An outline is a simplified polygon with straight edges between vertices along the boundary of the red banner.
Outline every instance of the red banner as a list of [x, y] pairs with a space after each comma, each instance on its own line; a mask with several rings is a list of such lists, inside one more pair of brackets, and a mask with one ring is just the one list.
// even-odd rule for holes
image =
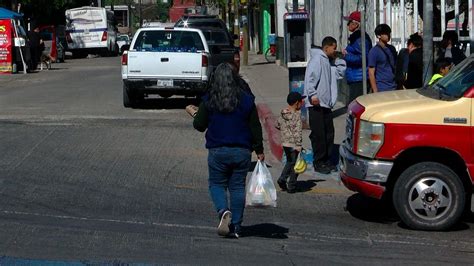
[[12, 27], [10, 19], [0, 19], [0, 74], [6, 74], [4, 73], [12, 74]]

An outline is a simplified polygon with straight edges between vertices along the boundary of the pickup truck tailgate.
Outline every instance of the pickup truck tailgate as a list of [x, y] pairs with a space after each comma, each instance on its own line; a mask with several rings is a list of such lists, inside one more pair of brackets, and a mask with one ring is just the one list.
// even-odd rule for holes
[[202, 60], [203, 53], [199, 52], [166, 52], [144, 51], [129, 51], [128, 56], [128, 78], [179, 78], [183, 77], [200, 79], [203, 73]]

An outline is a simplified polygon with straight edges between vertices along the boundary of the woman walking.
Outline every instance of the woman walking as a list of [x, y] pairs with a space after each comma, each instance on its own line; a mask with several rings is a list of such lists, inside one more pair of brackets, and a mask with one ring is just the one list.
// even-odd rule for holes
[[[209, 151], [208, 155], [209, 185], [209, 192], [218, 215], [219, 223], [217, 230], [219, 235], [238, 238], [241, 230], [241, 226], [245, 204], [245, 194], [246, 176], [251, 164], [251, 152], [255, 151], [259, 160], [264, 160], [261, 126], [253, 97], [240, 88], [236, 74], [228, 63], [223, 63], [217, 67], [210, 83], [209, 89], [195, 115], [193, 125], [195, 129], [202, 132], [206, 131], [206, 147]], [[229, 205], [227, 193], [231, 196]]]

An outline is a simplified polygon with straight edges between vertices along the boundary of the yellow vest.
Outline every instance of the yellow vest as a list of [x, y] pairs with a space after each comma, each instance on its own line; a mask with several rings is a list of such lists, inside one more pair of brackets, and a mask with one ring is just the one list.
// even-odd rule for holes
[[436, 82], [441, 78], [443, 77], [442, 75], [437, 73], [438, 74], [434, 74], [431, 79], [428, 85], [430, 85], [430, 86]]

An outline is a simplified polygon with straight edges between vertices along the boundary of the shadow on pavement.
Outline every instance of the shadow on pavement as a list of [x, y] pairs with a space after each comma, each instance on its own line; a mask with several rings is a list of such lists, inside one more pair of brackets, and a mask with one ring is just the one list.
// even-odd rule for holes
[[264, 61], [266, 62], [260, 62], [254, 63], [251, 65], [259, 66], [257, 65], [262, 65], [275, 64], [275, 62], [268, 62]]
[[333, 111], [333, 118], [335, 118], [346, 114], [347, 112], [347, 106], [346, 106], [339, 108]]
[[346, 210], [354, 217], [361, 220], [365, 221], [378, 223], [385, 224], [389, 224], [400, 221], [396, 212], [393, 208], [388, 202], [381, 200], [373, 199], [365, 196], [359, 193], [350, 196], [347, 200], [346, 205]]
[[257, 237], [277, 239], [286, 239], [289, 237], [286, 235], [289, 231], [289, 229], [275, 224], [265, 223], [263, 224], [259, 224], [248, 226], [242, 226], [242, 231], [240, 236], [243, 237]]
[[318, 182], [323, 182], [327, 180], [320, 179], [316, 180], [317, 179], [310, 179], [312, 180], [297, 181], [297, 192], [306, 192], [311, 190], [316, 186]]
[[184, 110], [186, 106], [192, 104], [198, 106], [200, 102], [200, 100], [195, 98], [153, 98], [149, 99], [146, 99], [138, 104], [139, 105], [133, 109], [183, 109], [184, 112]]

